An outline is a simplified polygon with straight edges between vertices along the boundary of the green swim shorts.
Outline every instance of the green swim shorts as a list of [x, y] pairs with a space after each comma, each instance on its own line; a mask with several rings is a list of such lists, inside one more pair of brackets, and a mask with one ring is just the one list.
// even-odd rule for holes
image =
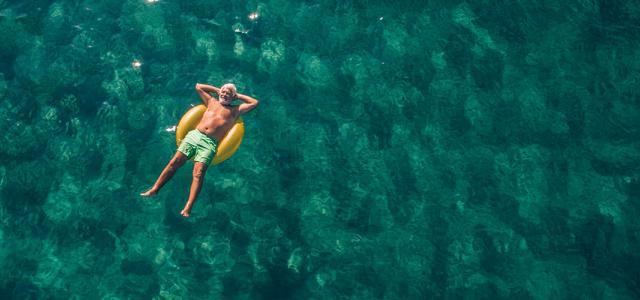
[[213, 139], [207, 136], [196, 129], [194, 129], [187, 134], [177, 149], [191, 159], [193, 156], [194, 162], [201, 162], [207, 165], [209, 165], [215, 155], [217, 148], [217, 142]]

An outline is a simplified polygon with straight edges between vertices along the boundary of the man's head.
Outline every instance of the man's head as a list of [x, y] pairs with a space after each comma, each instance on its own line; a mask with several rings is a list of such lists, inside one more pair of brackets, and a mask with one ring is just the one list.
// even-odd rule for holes
[[228, 83], [223, 85], [220, 89], [219, 98], [220, 103], [224, 105], [230, 105], [234, 99], [235, 99], [237, 94], [237, 90], [235, 85], [231, 83]]

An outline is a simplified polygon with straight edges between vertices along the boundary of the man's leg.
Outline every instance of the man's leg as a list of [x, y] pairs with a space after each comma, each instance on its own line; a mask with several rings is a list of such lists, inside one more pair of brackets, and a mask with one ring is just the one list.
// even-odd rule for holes
[[181, 215], [185, 217], [189, 217], [191, 209], [201, 189], [205, 174], [207, 169], [207, 164], [200, 162], [195, 162], [193, 173], [193, 178], [191, 186], [188, 200], [184, 208], [181, 212]]
[[140, 195], [146, 197], [155, 195], [162, 187], [167, 181], [171, 179], [174, 174], [188, 159], [186, 155], [179, 151], [178, 150], [174, 156], [164, 169], [151, 189], [150, 189]]

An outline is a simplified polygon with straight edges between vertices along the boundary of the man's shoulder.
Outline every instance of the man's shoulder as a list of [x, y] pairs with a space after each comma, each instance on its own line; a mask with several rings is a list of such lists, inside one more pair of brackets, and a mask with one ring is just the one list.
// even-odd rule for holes
[[239, 115], [239, 105], [233, 105], [231, 108], [231, 110], [233, 117], [237, 118]]

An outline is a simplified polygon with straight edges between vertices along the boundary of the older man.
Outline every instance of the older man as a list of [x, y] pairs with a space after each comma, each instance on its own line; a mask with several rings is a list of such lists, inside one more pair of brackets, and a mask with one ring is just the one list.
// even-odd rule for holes
[[[189, 132], [182, 142], [174, 156], [164, 169], [151, 189], [140, 195], [146, 197], [155, 195], [162, 187], [188, 159], [194, 158], [193, 177], [189, 197], [184, 208], [181, 212], [181, 216], [188, 217], [193, 205], [201, 189], [207, 167], [215, 155], [218, 143], [233, 126], [238, 117], [254, 109], [259, 103], [256, 99], [237, 93], [235, 85], [228, 83], [219, 88], [203, 84], [196, 84], [195, 88], [207, 108], [201, 120], [195, 129]], [[237, 106], [230, 105], [235, 98], [245, 102]], [[218, 94], [218, 100], [211, 96], [212, 91]]]

